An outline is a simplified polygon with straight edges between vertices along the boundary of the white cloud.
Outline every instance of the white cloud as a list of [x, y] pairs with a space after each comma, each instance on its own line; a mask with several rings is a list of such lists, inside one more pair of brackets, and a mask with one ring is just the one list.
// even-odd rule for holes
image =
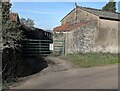
[[21, 9], [13, 9], [13, 11], [19, 12], [17, 11], [22, 12], [31, 13], [40, 14], [44, 14], [55, 15], [59, 15], [59, 13], [51, 12], [47, 12], [37, 11], [27, 10], [23, 9], [25, 10]]

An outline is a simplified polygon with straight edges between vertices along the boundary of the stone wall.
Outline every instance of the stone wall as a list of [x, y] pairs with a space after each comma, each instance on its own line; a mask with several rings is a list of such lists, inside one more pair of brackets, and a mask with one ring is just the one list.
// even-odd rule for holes
[[71, 14], [68, 14], [68, 15], [64, 17], [65, 18], [61, 20], [61, 25], [66, 23], [75, 21], [75, 8], [74, 10], [69, 13]]
[[70, 23], [71, 22], [72, 23], [77, 21], [78, 22], [83, 22], [84, 20], [87, 21], [91, 21], [89, 20], [93, 21], [94, 19], [94, 22], [98, 23], [99, 17], [95, 15], [88, 12], [81, 10], [83, 9], [77, 8], [72, 11], [61, 20], [61, 24]]
[[69, 31], [71, 32], [66, 32], [65, 35], [65, 54], [73, 53], [73, 44], [74, 46], [73, 41], [74, 43], [73, 38], [73, 31]]
[[66, 45], [65, 52], [66, 54], [71, 53], [83, 53], [92, 52], [92, 50], [94, 46], [95, 37], [96, 27], [90, 26], [83, 26], [85, 27], [81, 27], [67, 33], [66, 36]]

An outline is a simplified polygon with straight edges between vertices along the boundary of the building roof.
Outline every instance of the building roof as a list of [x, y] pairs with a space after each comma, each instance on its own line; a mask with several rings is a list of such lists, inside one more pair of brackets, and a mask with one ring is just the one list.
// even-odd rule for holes
[[[115, 13], [107, 11], [105, 11], [98, 9], [91, 8], [78, 6], [76, 7], [79, 8], [83, 10], [93, 14], [101, 18], [111, 19], [116, 20], [120, 20], [120, 13]], [[66, 15], [61, 21], [73, 11], [76, 9], [74, 8], [71, 12]]]
[[19, 18], [18, 13], [10, 13], [9, 16], [11, 21], [19, 22]]
[[86, 25], [90, 22], [75, 22], [77, 23], [74, 23], [70, 24], [72, 23], [67, 23], [57, 27], [52, 30], [55, 32], [59, 32], [59, 31], [63, 32], [67, 32], [75, 29]]
[[119, 18], [120, 13], [115, 13], [107, 11], [105, 11], [98, 9], [90, 8], [84, 7], [80, 7], [79, 5], [79, 9], [80, 8], [83, 10], [93, 14], [101, 18], [113, 19], [120, 20], [120, 16]]

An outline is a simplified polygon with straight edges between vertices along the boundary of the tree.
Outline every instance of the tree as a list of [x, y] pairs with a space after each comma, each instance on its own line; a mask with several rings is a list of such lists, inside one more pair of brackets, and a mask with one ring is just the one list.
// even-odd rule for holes
[[10, 47], [13, 48], [20, 48], [21, 45], [20, 42], [23, 38], [22, 30], [19, 30], [19, 24], [17, 22], [13, 22], [9, 21], [5, 24], [7, 26], [6, 30], [3, 31], [2, 34], [4, 46]]
[[21, 18], [20, 20], [21, 24], [26, 26], [27, 27], [31, 29], [32, 29], [36, 28], [34, 26], [34, 21], [32, 19], [28, 18], [29, 19]]
[[[11, 4], [10, 2], [1, 2], [2, 6], [1, 10], [2, 12], [2, 24], [5, 25], [5, 23], [9, 20], [9, 16]], [[4, 28], [4, 27], [3, 26], [3, 28]]]
[[18, 22], [15, 22], [11, 21], [9, 17], [11, 5], [13, 5], [9, 2], [2, 2], [2, 31], [3, 45], [9, 47], [16, 48], [21, 45], [17, 42], [20, 41], [22, 39], [23, 35], [22, 34], [22, 30], [19, 30], [19, 26]]
[[1, 11], [2, 15], [2, 40], [4, 47], [4, 49], [2, 51], [2, 76], [3, 90], [5, 85], [5, 83], [10, 81], [17, 77], [17, 72], [23, 71], [22, 72], [22, 73], [25, 71], [18, 69], [20, 68], [25, 64], [22, 64], [23, 60], [22, 58], [21, 45], [21, 41], [23, 38], [23, 34], [21, 29], [20, 31], [20, 26], [19, 22], [11, 21], [9, 16], [10, 12], [11, 4], [8, 0], [8, 2], [0, 2], [2, 5]]
[[103, 11], [107, 11], [114, 12], [115, 14], [116, 10], [116, 2], [113, 1], [115, 0], [110, 0], [102, 9]]

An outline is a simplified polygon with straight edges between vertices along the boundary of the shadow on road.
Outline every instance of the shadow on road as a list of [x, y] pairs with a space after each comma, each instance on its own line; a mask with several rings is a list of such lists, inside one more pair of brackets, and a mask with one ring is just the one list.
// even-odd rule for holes
[[32, 68], [33, 70], [33, 74], [34, 74], [43, 70], [43, 69], [48, 67], [48, 64], [45, 58], [40, 56], [36, 57], [37, 56], [29, 56], [31, 57], [27, 57], [27, 61]]

